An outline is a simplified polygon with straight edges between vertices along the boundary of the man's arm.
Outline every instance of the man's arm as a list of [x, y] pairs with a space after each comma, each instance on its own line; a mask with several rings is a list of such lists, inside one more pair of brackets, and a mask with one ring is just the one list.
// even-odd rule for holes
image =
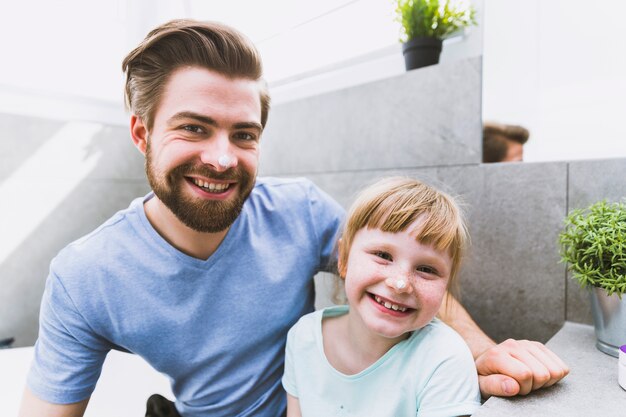
[[501, 343], [497, 344], [484, 333], [472, 319], [464, 308], [454, 297], [446, 296], [439, 311], [439, 317], [459, 333], [467, 343], [473, 355], [479, 377], [479, 383], [482, 396], [487, 399], [490, 395], [503, 396], [525, 395], [534, 390], [553, 385], [569, 373], [569, 368], [561, 359], [542, 344], [534, 341], [509, 339]]
[[81, 417], [83, 416], [89, 400], [87, 399], [77, 403], [67, 404], [53, 404], [40, 399], [26, 386], [23, 396], [18, 417]]

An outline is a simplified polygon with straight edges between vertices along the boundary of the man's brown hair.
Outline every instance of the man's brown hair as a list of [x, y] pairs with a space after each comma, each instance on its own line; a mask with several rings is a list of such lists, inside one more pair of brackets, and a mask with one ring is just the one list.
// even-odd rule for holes
[[513, 141], [523, 145], [527, 142], [529, 135], [528, 129], [517, 125], [509, 125], [489, 122], [485, 122], [483, 126], [483, 162], [487, 163], [494, 162], [501, 162], [506, 156], [508, 147], [507, 140]]
[[125, 100], [127, 108], [141, 119], [150, 131], [153, 126], [155, 113], [169, 77], [176, 69], [186, 66], [197, 66], [214, 71], [231, 78], [244, 78], [258, 81], [261, 101], [261, 124], [265, 126], [269, 112], [270, 100], [265, 83], [262, 77], [262, 63], [258, 51], [249, 39], [233, 28], [216, 22], [204, 22], [187, 19], [178, 19], [166, 23], [152, 30], [140, 44], [126, 56], [122, 64], [122, 68], [126, 75], [125, 92]]

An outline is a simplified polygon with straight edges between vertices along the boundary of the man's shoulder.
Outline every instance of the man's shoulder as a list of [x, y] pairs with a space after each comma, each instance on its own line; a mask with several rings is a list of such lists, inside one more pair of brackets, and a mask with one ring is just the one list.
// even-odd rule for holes
[[95, 229], [89, 233], [73, 241], [63, 248], [52, 261], [52, 268], [66, 268], [79, 269], [94, 264], [94, 260], [106, 261], [103, 257], [104, 254], [112, 256], [125, 245], [120, 245], [124, 242], [128, 243], [129, 237], [134, 234], [135, 227], [140, 221], [137, 207], [141, 205], [144, 197], [134, 199], [128, 207], [117, 212]]
[[308, 178], [300, 177], [287, 178], [269, 177], [258, 177], [253, 191], [251, 195], [253, 200], [258, 199], [279, 199], [296, 204], [304, 203], [308, 204], [318, 204], [323, 207], [327, 206], [333, 210], [343, 212], [343, 210], [335, 200], [327, 193]]
[[258, 177], [254, 189], [254, 193], [261, 194], [284, 195], [294, 197], [294, 193], [307, 193], [312, 189], [316, 188], [315, 184], [309, 179], [302, 177], [292, 177], [288, 178], [276, 177]]
[[326, 204], [336, 204], [333, 199], [318, 187], [310, 180], [302, 177], [288, 178], [266, 177], [258, 177], [255, 187], [250, 196], [252, 204], [261, 204], [266, 207], [280, 207], [281, 212], [285, 208], [301, 208], [306, 207], [317, 202], [322, 202]]

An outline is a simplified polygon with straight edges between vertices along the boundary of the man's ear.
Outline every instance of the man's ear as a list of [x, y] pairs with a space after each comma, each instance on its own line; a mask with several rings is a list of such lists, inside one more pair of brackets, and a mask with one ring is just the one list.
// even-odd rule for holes
[[145, 155], [147, 147], [148, 131], [142, 119], [136, 115], [132, 113], [130, 121], [130, 132], [132, 140], [136, 147], [141, 153]]

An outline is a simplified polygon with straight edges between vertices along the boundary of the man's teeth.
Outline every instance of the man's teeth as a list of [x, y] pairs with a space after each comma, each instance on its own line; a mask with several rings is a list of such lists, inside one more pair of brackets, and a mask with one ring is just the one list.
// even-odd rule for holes
[[407, 309], [406, 307], [402, 307], [384, 300], [378, 296], [373, 297], [375, 298], [376, 302], [377, 302], [382, 305], [388, 309], [391, 309], [397, 311], [405, 312]]
[[231, 184], [223, 183], [211, 183], [195, 178], [193, 180], [194, 184], [210, 191], [219, 192], [226, 190], [229, 186]]

